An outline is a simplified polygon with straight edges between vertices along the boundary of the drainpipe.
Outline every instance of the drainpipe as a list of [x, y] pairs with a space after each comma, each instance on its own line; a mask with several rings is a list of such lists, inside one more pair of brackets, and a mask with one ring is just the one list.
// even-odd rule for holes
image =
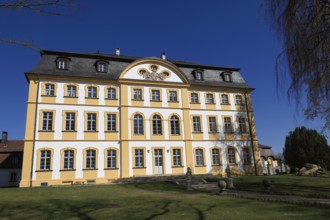
[[36, 137], [37, 120], [38, 110], [38, 101], [39, 93], [40, 81], [39, 74], [37, 75], [38, 79], [38, 83], [36, 99], [36, 107], [35, 114], [34, 131], [33, 145], [32, 152], [32, 161], [31, 165], [30, 182], [30, 187], [32, 187], [33, 168], [35, 149]]
[[257, 170], [255, 157], [254, 144], [254, 140], [252, 130], [251, 121], [250, 117], [249, 112], [248, 104], [246, 95], [247, 91], [245, 91], [244, 95], [246, 111], [247, 115], [248, 122], [249, 132], [251, 143], [253, 158], [254, 167], [255, 175], [258, 176]]

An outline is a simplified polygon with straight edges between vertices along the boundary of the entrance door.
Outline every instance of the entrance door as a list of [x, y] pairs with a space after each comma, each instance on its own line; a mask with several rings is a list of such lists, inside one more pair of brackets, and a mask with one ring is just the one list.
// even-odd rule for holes
[[155, 163], [154, 170], [155, 174], [163, 174], [163, 150], [161, 149], [155, 149], [154, 152], [154, 165]]

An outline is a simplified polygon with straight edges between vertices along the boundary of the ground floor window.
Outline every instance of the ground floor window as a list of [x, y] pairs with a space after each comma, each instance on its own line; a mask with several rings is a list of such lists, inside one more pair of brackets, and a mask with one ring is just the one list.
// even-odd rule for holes
[[10, 180], [8, 181], [13, 182], [17, 182], [17, 173], [15, 172], [11, 172], [10, 175]]
[[108, 150], [107, 153], [107, 167], [110, 168], [116, 168], [116, 150]]
[[173, 166], [180, 166], [182, 165], [181, 160], [181, 149], [173, 149]]
[[143, 149], [135, 149], [135, 167], [144, 167], [144, 154]]
[[236, 163], [235, 150], [234, 148], [229, 148], [228, 151], [228, 162], [231, 164], [235, 164]]
[[212, 150], [212, 164], [215, 165], [220, 165], [220, 150], [216, 148], [215, 148], [213, 149]]
[[86, 153], [86, 169], [95, 169], [96, 167], [96, 151], [94, 150], [87, 150]]
[[203, 150], [201, 149], [196, 149], [196, 165], [199, 166], [203, 166], [204, 164], [203, 154]]

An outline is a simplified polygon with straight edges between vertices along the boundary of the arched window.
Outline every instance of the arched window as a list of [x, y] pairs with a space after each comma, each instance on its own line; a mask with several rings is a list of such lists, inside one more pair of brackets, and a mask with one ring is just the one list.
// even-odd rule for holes
[[174, 135], [180, 135], [180, 131], [179, 118], [177, 116], [173, 115], [170, 120], [171, 130], [171, 134]]
[[136, 114], [134, 117], [134, 134], [141, 134], [145, 133], [142, 131], [144, 131], [143, 126], [143, 118], [140, 114]]
[[160, 116], [158, 115], [154, 115], [152, 120], [153, 132], [154, 135], [161, 135], [162, 133], [162, 121]]

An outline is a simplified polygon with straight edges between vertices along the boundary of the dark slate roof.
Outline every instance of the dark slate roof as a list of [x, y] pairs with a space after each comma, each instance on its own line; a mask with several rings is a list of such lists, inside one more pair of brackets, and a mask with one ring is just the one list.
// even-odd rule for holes
[[[53, 75], [60, 76], [84, 77], [89, 78], [96, 78], [113, 80], [117, 80], [124, 69], [130, 65], [133, 62], [137, 60], [147, 58], [145, 57], [127, 56], [110, 54], [90, 53], [79, 53], [43, 50], [41, 53], [41, 58], [38, 65], [34, 68], [26, 73], [27, 74]], [[253, 89], [248, 85], [247, 85], [240, 73], [238, 68], [223, 67], [192, 63], [191, 62], [172, 60], [165, 60], [178, 67], [187, 77], [191, 85], [212, 86], [221, 87], [238, 88]], [[60, 70], [56, 69], [56, 64], [55, 62], [58, 57], [66, 57], [70, 59], [69, 70]], [[99, 60], [103, 60], [109, 62], [109, 73], [100, 73], [96, 72], [95, 63]], [[204, 80], [195, 80], [192, 72], [197, 69], [202, 69], [204, 72]], [[224, 82], [221, 76], [221, 72], [231, 72], [233, 82]], [[158, 58], [152, 57], [150, 59], [161, 60]]]
[[0, 153], [5, 152], [23, 152], [24, 145], [24, 141], [22, 140], [8, 140], [6, 144], [0, 142]]

